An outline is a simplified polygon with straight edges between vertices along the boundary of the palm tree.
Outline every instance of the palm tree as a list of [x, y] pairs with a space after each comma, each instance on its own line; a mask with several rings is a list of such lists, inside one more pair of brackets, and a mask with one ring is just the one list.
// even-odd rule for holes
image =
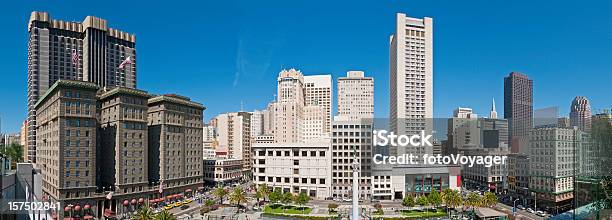
[[154, 220], [176, 220], [176, 217], [171, 213], [166, 210], [163, 210], [163, 211], [159, 213], [155, 216]]
[[259, 203], [259, 198], [262, 198], [265, 203], [267, 197], [269, 196], [270, 192], [270, 191], [267, 185], [265, 184], [260, 184], [257, 190], [256, 194], [258, 197], [258, 201]]
[[485, 192], [483, 197], [481, 197], [481, 202], [480, 202], [483, 206], [490, 207], [491, 207], [497, 204], [498, 200], [495, 194], [491, 192]]
[[132, 215], [132, 220], [153, 220], [155, 217], [155, 213], [154, 215], [153, 210], [146, 206], [142, 206], [142, 207], [138, 209], [137, 213], [133, 216]]
[[458, 190], [452, 190], [448, 189], [443, 191], [443, 200], [447, 207], [447, 208], [451, 207], [449, 208], [455, 209], [455, 208], [463, 203], [463, 199], [461, 195]]
[[220, 186], [213, 191], [213, 195], [219, 199], [221, 205], [222, 203], [223, 205], [223, 199], [227, 196], [228, 192], [226, 189]]
[[469, 193], [465, 201], [464, 200], [465, 204], [466, 205], [472, 208], [473, 211], [475, 206], [479, 206], [480, 202], [480, 196], [474, 193]]
[[246, 203], [247, 201], [246, 193], [245, 192], [242, 188], [238, 187], [236, 188], [235, 188], [230, 196], [230, 202], [236, 204], [234, 205], [239, 206], [243, 203]]

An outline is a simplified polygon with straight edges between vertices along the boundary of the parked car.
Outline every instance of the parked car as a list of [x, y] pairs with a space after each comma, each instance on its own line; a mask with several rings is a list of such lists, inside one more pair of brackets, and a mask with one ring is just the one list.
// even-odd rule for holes
[[525, 210], [526, 208], [523, 206], [522, 205], [518, 205], [517, 208], [521, 210]]
[[536, 212], [532, 209], [530, 208], [525, 209], [528, 210], [526, 211], [530, 213], [534, 213]]
[[189, 206], [188, 205], [184, 205], [180, 207], [181, 210], [185, 210], [189, 208]]

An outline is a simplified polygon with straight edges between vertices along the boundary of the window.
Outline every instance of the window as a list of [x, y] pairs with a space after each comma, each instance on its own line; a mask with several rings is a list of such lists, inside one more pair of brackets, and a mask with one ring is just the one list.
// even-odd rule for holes
[[294, 164], [293, 162], [294, 165], [299, 165], [299, 160], [294, 160]]
[[295, 168], [297, 169], [293, 169], [293, 174], [299, 174], [299, 169]]

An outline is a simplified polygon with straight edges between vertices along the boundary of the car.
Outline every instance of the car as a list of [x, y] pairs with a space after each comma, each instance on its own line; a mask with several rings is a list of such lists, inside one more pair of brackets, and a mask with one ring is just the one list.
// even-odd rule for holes
[[545, 215], [547, 214], [542, 211], [536, 211], [536, 215], [543, 217], [547, 216]]
[[517, 208], [521, 210], [525, 210], [526, 208], [523, 206], [522, 205], [518, 205]]
[[169, 210], [175, 207], [171, 204], [164, 206], [164, 210]]
[[183, 204], [187, 204], [193, 202], [193, 200], [189, 199], [187, 199], [183, 201]]
[[525, 209], [528, 210], [526, 211], [530, 213], [534, 213], [536, 212], [532, 209], [530, 208]]
[[180, 207], [181, 210], [185, 210], [189, 208], [189, 206], [188, 205], [184, 205]]
[[183, 205], [183, 203], [179, 201], [180, 202], [177, 202], [173, 204], [175, 208], [176, 207], [179, 207]]

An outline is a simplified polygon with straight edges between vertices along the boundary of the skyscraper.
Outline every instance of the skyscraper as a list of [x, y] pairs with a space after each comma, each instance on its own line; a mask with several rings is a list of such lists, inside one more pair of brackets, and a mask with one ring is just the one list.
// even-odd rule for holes
[[251, 113], [247, 112], [231, 112], [218, 115], [213, 119], [211, 124], [215, 127], [216, 134], [216, 138], [219, 148], [227, 150], [229, 158], [242, 159], [243, 161], [243, 168], [250, 170], [251, 166]]
[[373, 118], [374, 110], [374, 79], [371, 77], [365, 77], [363, 71], [348, 71], [346, 77], [341, 77], [337, 79], [338, 112], [338, 116], [343, 117], [347, 117], [347, 120], [353, 121], [365, 118]]
[[113, 87], [117, 86], [132, 88], [136, 88], [136, 62], [135, 35], [108, 27], [106, 20], [88, 15], [82, 23], [64, 21], [52, 19], [47, 12], [32, 12], [28, 26], [29, 35], [28, 46], [28, 152], [28, 159], [35, 163], [36, 151], [36, 114], [34, 106], [38, 100], [56, 81], [61, 79], [87, 81], [92, 82], [101, 87]]
[[528, 141], [529, 133], [533, 125], [533, 81], [524, 74], [516, 72], [511, 72], [508, 76], [504, 78], [504, 118], [508, 119], [511, 150], [516, 153], [528, 153]]
[[570, 122], [571, 126], [576, 126], [579, 130], [587, 132], [591, 130], [592, 118], [591, 112], [591, 108], [589, 102], [587, 98], [582, 96], [577, 96], [572, 102], [571, 106], [570, 115]]
[[304, 78], [301, 72], [294, 69], [282, 70], [279, 74], [278, 78], [277, 97], [277, 102], [273, 104], [274, 106], [274, 136], [277, 143], [297, 143], [302, 141], [302, 122], [304, 111], [304, 92], [303, 88], [304, 82]]
[[497, 119], [498, 115], [497, 117], [497, 113], [495, 103], [495, 99], [493, 99], [492, 102], [492, 104], [490, 113], [489, 118], [493, 119]]
[[[396, 27], [395, 34], [391, 35], [390, 40], [390, 121], [391, 129], [397, 133], [402, 134], [416, 134], [424, 130], [426, 133], [431, 134], [432, 128], [433, 106], [433, 19], [428, 17], [422, 19], [407, 17], [402, 13], [398, 13], [396, 17]], [[420, 154], [431, 153], [431, 147], [418, 147], [400, 148], [392, 147], [389, 154], [394, 155], [407, 153]]]
[[331, 75], [311, 75], [307, 76], [304, 76], [304, 102], [305, 106], [322, 106], [324, 113], [323, 133], [329, 133], [331, 128], [332, 105], [333, 101], [332, 96], [332, 80]]

